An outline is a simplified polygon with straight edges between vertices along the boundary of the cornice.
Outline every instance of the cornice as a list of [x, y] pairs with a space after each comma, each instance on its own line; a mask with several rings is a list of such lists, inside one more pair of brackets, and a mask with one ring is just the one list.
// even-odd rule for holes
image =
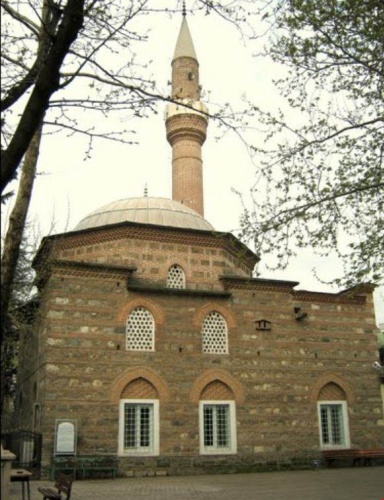
[[297, 302], [304, 302], [302, 301], [311, 302], [336, 303], [343, 304], [364, 305], [366, 302], [366, 295], [344, 295], [342, 292], [338, 293], [328, 293], [311, 291], [301, 290], [293, 290], [292, 293], [292, 298]]
[[373, 285], [368, 284], [360, 285], [350, 289], [336, 293], [329, 293], [301, 290], [293, 290], [300, 282], [292, 281], [267, 279], [257, 278], [247, 278], [236, 276], [221, 276], [220, 279], [223, 285], [226, 290], [238, 289], [254, 291], [259, 290], [275, 292], [288, 292], [291, 296], [292, 300], [296, 302], [317, 302], [362, 305], [366, 304], [366, 295], [370, 294], [374, 288]]
[[133, 266], [120, 266], [98, 263], [94, 263], [79, 261], [53, 259], [45, 262], [45, 265], [40, 267], [39, 271], [39, 275], [36, 280], [36, 284], [39, 288], [46, 282], [50, 275], [54, 272], [59, 274], [63, 274], [75, 276], [99, 276], [112, 278], [116, 278], [117, 275], [122, 279], [126, 279], [129, 275], [137, 270], [137, 268]]
[[43, 238], [41, 245], [33, 263], [34, 267], [39, 265], [39, 261], [49, 255], [54, 249], [63, 250], [127, 238], [173, 244], [185, 244], [224, 249], [236, 258], [243, 259], [244, 263], [251, 270], [260, 258], [231, 233], [165, 226], [132, 222], [124, 222], [116, 224], [60, 234]]
[[299, 283], [295, 281], [277, 280], [257, 278], [248, 278], [237, 276], [221, 276], [220, 278], [226, 290], [232, 289], [255, 290], [263, 290], [284, 292], [288, 292], [292, 291], [293, 287], [297, 286]]
[[204, 290], [194, 289], [179, 289], [146, 285], [134, 285], [127, 282], [127, 290], [129, 291], [163, 295], [174, 296], [181, 296], [202, 297], [227, 298], [231, 297], [232, 293], [225, 291]]

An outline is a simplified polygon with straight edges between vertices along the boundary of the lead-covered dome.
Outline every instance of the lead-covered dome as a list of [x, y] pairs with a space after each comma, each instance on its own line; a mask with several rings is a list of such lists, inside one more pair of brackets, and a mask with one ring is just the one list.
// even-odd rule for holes
[[166, 226], [214, 231], [214, 229], [210, 223], [192, 209], [176, 201], [170, 199], [154, 197], [141, 197], [139, 198], [131, 198], [119, 200], [105, 205], [92, 212], [78, 223], [74, 230], [81, 230], [109, 225], [127, 221], [141, 223], [145, 223]]

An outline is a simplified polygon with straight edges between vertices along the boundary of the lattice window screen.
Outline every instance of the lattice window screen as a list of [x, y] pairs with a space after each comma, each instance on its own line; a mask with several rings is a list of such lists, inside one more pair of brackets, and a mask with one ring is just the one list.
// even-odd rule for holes
[[168, 271], [167, 280], [167, 287], [170, 288], [184, 289], [185, 287], [185, 274], [182, 268], [179, 266], [175, 264], [170, 267]]
[[150, 311], [142, 307], [137, 307], [131, 311], [126, 324], [126, 350], [153, 351], [154, 349], [154, 344], [155, 324], [154, 319]]
[[203, 353], [224, 354], [228, 353], [228, 343], [227, 326], [225, 318], [219, 312], [212, 312], [206, 316], [203, 323], [202, 330]]

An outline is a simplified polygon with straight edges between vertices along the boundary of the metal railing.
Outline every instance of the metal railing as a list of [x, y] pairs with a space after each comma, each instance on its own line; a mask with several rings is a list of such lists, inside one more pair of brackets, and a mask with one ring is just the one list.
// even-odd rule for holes
[[14, 468], [25, 468], [31, 470], [38, 475], [40, 471], [41, 463], [42, 437], [41, 433], [24, 430], [14, 431], [1, 434], [1, 440], [4, 448], [12, 452], [16, 457], [12, 464]]

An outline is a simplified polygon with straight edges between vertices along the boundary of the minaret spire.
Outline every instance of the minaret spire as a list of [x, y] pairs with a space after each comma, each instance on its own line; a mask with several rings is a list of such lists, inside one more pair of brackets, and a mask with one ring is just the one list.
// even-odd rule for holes
[[172, 98], [179, 103], [168, 104], [166, 111], [166, 124], [167, 138], [172, 148], [172, 198], [177, 201], [182, 202], [204, 217], [203, 190], [203, 169], [201, 148], [206, 138], [207, 120], [207, 108], [200, 100], [199, 65], [186, 18], [185, 2], [183, 2], [183, 18], [172, 62]]
[[186, 4], [185, 0], [183, 1], [182, 12], [183, 17], [186, 17]]

